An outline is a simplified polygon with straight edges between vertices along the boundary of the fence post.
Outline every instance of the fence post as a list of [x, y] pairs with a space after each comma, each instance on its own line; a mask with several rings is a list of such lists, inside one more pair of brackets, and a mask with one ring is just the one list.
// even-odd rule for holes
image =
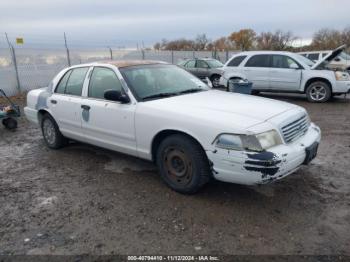
[[142, 55], [142, 60], [145, 60], [145, 54], [144, 49], [141, 49]]
[[193, 51], [193, 58], [195, 58], [195, 51]]
[[64, 31], [64, 38], [66, 51], [67, 57], [68, 66], [71, 66], [71, 63], [69, 50], [67, 44], [66, 35]]
[[111, 48], [112, 47], [108, 47], [110, 54], [110, 59], [113, 60], [113, 52]]
[[174, 64], [174, 52], [172, 49], [171, 54], [171, 63]]
[[226, 61], [228, 61], [229, 57], [229, 52], [230, 51], [226, 50]]
[[11, 56], [13, 65], [14, 65], [16, 80], [17, 88], [20, 93], [21, 89], [21, 88], [19, 76], [17, 62], [16, 57], [15, 50], [13, 46], [10, 42], [8, 38], [7, 33], [5, 33], [6, 39], [9, 46]]

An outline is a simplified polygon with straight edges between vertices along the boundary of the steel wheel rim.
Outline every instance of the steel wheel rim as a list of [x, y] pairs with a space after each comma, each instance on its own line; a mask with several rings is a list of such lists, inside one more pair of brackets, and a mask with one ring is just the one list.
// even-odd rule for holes
[[55, 128], [53, 124], [49, 119], [45, 119], [43, 123], [43, 133], [46, 141], [51, 145], [55, 143], [56, 139], [56, 135]]
[[327, 92], [325, 87], [323, 86], [315, 86], [311, 87], [310, 91], [310, 95], [312, 99], [316, 101], [320, 101], [324, 99], [326, 96]]
[[193, 173], [193, 166], [191, 161], [184, 151], [176, 147], [168, 147], [165, 151], [163, 157], [163, 162], [166, 174], [169, 180], [173, 183], [180, 186], [184, 186], [188, 184], [192, 181]]

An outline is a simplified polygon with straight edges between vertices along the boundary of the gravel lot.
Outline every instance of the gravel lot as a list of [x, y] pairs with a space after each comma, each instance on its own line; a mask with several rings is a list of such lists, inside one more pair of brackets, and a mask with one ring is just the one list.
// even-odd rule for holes
[[[11, 133], [0, 126], [0, 255], [9, 254], [162, 254], [350, 254], [350, 99], [337, 98], [326, 104], [310, 104], [300, 96], [270, 96], [306, 107], [311, 117], [322, 129], [323, 137], [318, 156], [309, 167], [303, 167], [296, 173], [277, 183], [258, 187], [249, 187], [213, 181], [196, 195], [186, 196], [173, 192], [162, 183], [153, 164], [141, 160], [87, 145], [76, 143], [57, 151], [47, 149], [38, 128], [21, 117], [17, 131]], [[23, 105], [25, 100], [19, 96], [16, 101]]]

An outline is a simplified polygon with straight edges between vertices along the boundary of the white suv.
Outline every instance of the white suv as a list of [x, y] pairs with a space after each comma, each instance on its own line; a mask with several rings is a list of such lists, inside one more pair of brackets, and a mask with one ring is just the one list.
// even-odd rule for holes
[[232, 57], [225, 65], [222, 69], [223, 73], [220, 82], [221, 85], [228, 86], [229, 80], [242, 79], [247, 79], [253, 83], [253, 93], [258, 93], [259, 91], [270, 92], [281, 92], [306, 93], [308, 100], [312, 102], [326, 102], [331, 96], [350, 93], [350, 77], [348, 73], [343, 71], [332, 71], [327, 68], [328, 63], [340, 54], [346, 46], [342, 46], [331, 52], [316, 63], [299, 54], [288, 52], [266, 51], [252, 51], [239, 53]]
[[[328, 67], [332, 69], [345, 70], [349, 71], [350, 73], [350, 55], [344, 52], [341, 52], [338, 57], [334, 58], [329, 64]], [[330, 53], [333, 52], [330, 50], [326, 50], [328, 51], [318, 51], [304, 52], [298, 53], [315, 62], [316, 62], [321, 60]]]

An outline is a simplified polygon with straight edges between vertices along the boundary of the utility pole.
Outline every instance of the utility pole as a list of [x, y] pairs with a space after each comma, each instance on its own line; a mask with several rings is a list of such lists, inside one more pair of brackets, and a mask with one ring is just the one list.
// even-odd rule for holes
[[68, 67], [69, 66], [71, 66], [70, 55], [69, 50], [67, 44], [66, 35], [64, 31], [64, 37], [65, 45], [67, 56]]
[[17, 85], [18, 92], [19, 91], [21, 91], [21, 88], [20, 83], [18, 70], [16, 58], [15, 50], [13, 46], [9, 40], [8, 37], [7, 33], [5, 32], [6, 39], [10, 50], [12, 61], [14, 66], [16, 79]]

